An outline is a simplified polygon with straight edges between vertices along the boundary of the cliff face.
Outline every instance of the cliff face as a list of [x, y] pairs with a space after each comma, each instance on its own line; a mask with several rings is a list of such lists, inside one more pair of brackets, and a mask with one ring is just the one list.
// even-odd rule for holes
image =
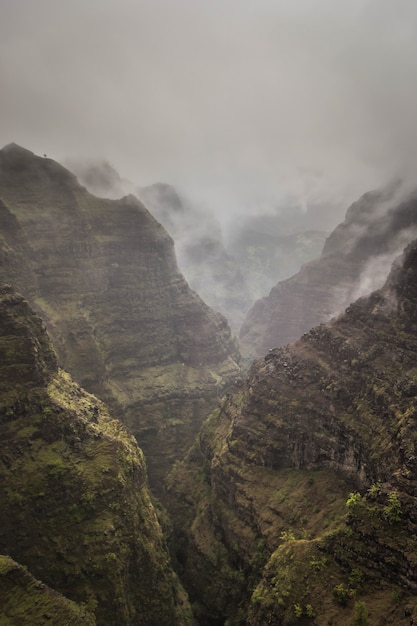
[[189, 287], [178, 270], [172, 241], [166, 232], [135, 197], [129, 196], [119, 200], [107, 200], [90, 195], [66, 169], [50, 159], [36, 157], [30, 152], [12, 144], [0, 151], [0, 279], [11, 283], [24, 294], [46, 321], [62, 365], [87, 389], [107, 402], [135, 434], [146, 455], [151, 483], [158, 488], [165, 472], [189, 446], [198, 430], [202, 419], [213, 406], [219, 392], [238, 372], [238, 352], [225, 319], [208, 308]]
[[[6, 285], [0, 288], [0, 552], [9, 556], [0, 560], [1, 590], [0, 616], [9, 623], [36, 624], [39, 610], [43, 620], [56, 618], [55, 624], [95, 624], [111, 625], [156, 624], [189, 624], [187, 604], [175, 579], [148, 491], [143, 456], [134, 439], [120, 422], [112, 418], [103, 404], [72, 381], [69, 375], [58, 369], [56, 357], [43, 323], [30, 309], [26, 301]], [[28, 575], [12, 558], [30, 571]]]
[[245, 356], [263, 356], [272, 348], [296, 341], [302, 334], [319, 323], [324, 322], [341, 313], [350, 303], [382, 286], [394, 259], [417, 234], [417, 201], [415, 193], [400, 201], [401, 195], [399, 187], [394, 185], [382, 191], [366, 194], [348, 209], [345, 221], [328, 237], [320, 258], [303, 266], [297, 274], [273, 287], [269, 295], [257, 301], [247, 315], [240, 332], [242, 351]]
[[186, 460], [170, 474], [167, 490], [177, 535], [174, 550], [193, 599], [200, 606], [202, 624], [220, 624], [227, 618], [229, 624], [273, 625], [310, 624], [410, 624], [417, 600], [416, 553], [417, 508], [416, 419], [415, 399], [417, 392], [417, 242], [409, 246], [401, 262], [396, 263], [384, 288], [352, 304], [342, 316], [330, 324], [318, 326], [292, 345], [271, 351], [266, 357], [254, 362], [245, 382], [235, 388], [205, 424], [198, 441]]

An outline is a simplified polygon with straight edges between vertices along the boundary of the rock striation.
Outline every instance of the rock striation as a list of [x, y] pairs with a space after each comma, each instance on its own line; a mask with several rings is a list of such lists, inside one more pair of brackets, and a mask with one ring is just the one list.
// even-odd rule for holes
[[239, 333], [242, 351], [246, 358], [263, 356], [271, 349], [295, 341], [312, 327], [341, 313], [350, 303], [382, 286], [388, 274], [392, 262], [417, 235], [417, 193], [404, 192], [398, 182], [383, 190], [367, 193], [348, 209], [345, 220], [327, 239], [320, 258], [304, 265], [297, 274], [275, 285], [268, 296], [257, 301], [248, 313]]
[[104, 400], [129, 427], [146, 454], [151, 484], [157, 491], [167, 470], [188, 448], [199, 429], [202, 420], [213, 406], [222, 390], [239, 372], [237, 346], [224, 317], [214, 312], [191, 290], [178, 270], [172, 239], [136, 197], [130, 195], [118, 200], [108, 200], [91, 195], [69, 171], [51, 159], [39, 157], [12, 143], [0, 152], [0, 280], [13, 284], [29, 301], [46, 322], [58, 354], [60, 364], [84, 387]]
[[7, 556], [0, 557], [0, 622], [7, 624], [87, 624], [127, 626], [136, 624], [181, 626], [191, 622], [187, 601], [172, 570], [160, 527], [149, 494], [143, 456], [134, 438], [121, 423], [110, 415], [104, 404], [73, 382], [70, 376], [58, 368], [56, 354], [49, 339], [43, 322], [33, 312], [26, 301], [9, 286], [0, 285], [0, 553]]
[[417, 438], [415, 401], [417, 392], [417, 242], [413, 242], [394, 266], [383, 288], [355, 302], [336, 320], [316, 327], [292, 345], [272, 350], [267, 356], [254, 362], [245, 381], [234, 387], [204, 425], [198, 440], [185, 461], [176, 466], [167, 480], [167, 497], [176, 532], [173, 550], [192, 600], [200, 612], [200, 624], [260, 625], [333, 624], [384, 624], [409, 625], [417, 614], [416, 552], [417, 548]]

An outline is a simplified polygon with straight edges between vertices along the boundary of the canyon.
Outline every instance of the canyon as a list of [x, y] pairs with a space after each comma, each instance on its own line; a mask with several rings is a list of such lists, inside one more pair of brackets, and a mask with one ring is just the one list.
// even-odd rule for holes
[[[11, 143], [0, 151], [0, 474], [0, 616], [23, 626], [42, 624], [220, 626], [393, 624], [407, 626], [417, 619], [416, 589], [417, 485], [415, 402], [417, 333], [417, 206], [414, 192], [403, 193], [397, 184], [365, 195], [348, 209], [345, 221], [328, 236], [320, 256], [277, 285], [250, 309], [237, 339], [223, 314], [213, 311], [189, 285], [178, 268], [173, 238], [148, 210], [152, 206], [131, 194], [118, 199], [96, 197], [64, 166]], [[182, 211], [172, 188], [160, 185], [152, 189], [161, 209]], [[226, 263], [225, 250], [209, 239], [206, 248], [194, 250], [197, 269], [210, 254]], [[247, 294], [240, 299], [231, 299], [242, 317]], [[247, 266], [228, 266], [245, 280]]]

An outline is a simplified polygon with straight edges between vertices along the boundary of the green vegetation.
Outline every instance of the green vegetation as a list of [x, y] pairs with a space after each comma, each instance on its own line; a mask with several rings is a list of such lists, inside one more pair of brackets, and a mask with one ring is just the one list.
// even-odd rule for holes
[[96, 622], [94, 616], [86, 608], [70, 601], [65, 597], [49, 588], [40, 581], [34, 579], [28, 571], [6, 556], [0, 556], [0, 625], [5, 626], [33, 626], [40, 624], [79, 626], [95, 626]]
[[359, 602], [355, 602], [354, 611], [354, 617], [351, 623], [351, 626], [368, 626], [369, 623], [368, 618], [368, 611], [365, 602], [361, 601], [357, 601]]
[[383, 509], [383, 513], [386, 518], [390, 524], [396, 524], [400, 522], [403, 514], [402, 509], [401, 503], [399, 495], [396, 491], [392, 491], [387, 495], [388, 503]]
[[[45, 615], [63, 614], [50, 624], [73, 623], [67, 615], [74, 614], [74, 624], [83, 623], [110, 626], [132, 626], [137, 623], [177, 625], [191, 623], [189, 605], [170, 566], [169, 557], [148, 491], [143, 456], [132, 436], [120, 422], [113, 419], [104, 404], [75, 384], [69, 375], [57, 369], [55, 357], [43, 326], [22, 299], [6, 287], [0, 297], [0, 334], [16, 344], [16, 358], [29, 365], [23, 382], [13, 369], [4, 369], [0, 384], [7, 389], [0, 397], [1, 422], [0, 427], [0, 524], [3, 544], [8, 553], [43, 583], [22, 580], [21, 570], [3, 563], [3, 582], [12, 581], [0, 605], [0, 615], [6, 625], [9, 617], [16, 623], [29, 624], [38, 607], [45, 607]], [[42, 593], [43, 585], [48, 585], [55, 590]], [[86, 614], [84, 622], [75, 617]], [[15, 573], [18, 578], [16, 585], [12, 580]], [[20, 601], [21, 593], [28, 601]]]

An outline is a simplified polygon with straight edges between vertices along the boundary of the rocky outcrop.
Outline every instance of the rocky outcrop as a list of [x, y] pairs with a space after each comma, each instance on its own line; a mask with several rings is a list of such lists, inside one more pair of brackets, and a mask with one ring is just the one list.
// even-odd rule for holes
[[116, 201], [96, 197], [87, 192], [70, 172], [51, 159], [37, 157], [30, 152], [13, 144], [0, 151], [0, 279], [12, 283], [30, 302], [42, 316], [54, 341], [61, 365], [71, 373], [77, 382], [109, 404], [135, 435], [146, 454], [151, 483], [158, 490], [168, 467], [187, 450], [207, 413], [214, 405], [223, 387], [237, 377], [239, 355], [225, 318], [211, 310], [188, 286], [177, 267], [172, 239], [137, 198], [131, 195]]
[[253, 363], [245, 382], [235, 387], [206, 422], [197, 443], [185, 461], [175, 467], [167, 483], [169, 507], [177, 530], [173, 549], [192, 599], [201, 611], [201, 624], [212, 625], [223, 623], [260, 625], [325, 624], [410, 624], [417, 602], [417, 581], [415, 563], [417, 522], [416, 396], [417, 314], [417, 241], [394, 266], [384, 288], [352, 304], [338, 320], [314, 328], [295, 343], [275, 350]]
[[240, 337], [242, 351], [247, 358], [266, 355], [270, 349], [295, 341], [305, 332], [319, 323], [324, 322], [341, 313], [350, 303], [382, 286], [394, 259], [417, 234], [417, 203], [416, 194], [405, 194], [397, 184], [383, 190], [366, 194], [348, 209], [345, 220], [327, 239], [320, 258], [303, 266], [297, 274], [273, 287], [268, 296], [257, 301], [249, 312], [241, 328]]
[[[1, 285], [0, 295], [0, 553], [8, 556], [0, 559], [0, 619], [1, 623], [38, 624], [42, 623], [115, 625], [154, 624], [180, 625], [191, 623], [187, 601], [173, 573], [156, 514], [150, 499], [143, 456], [134, 438], [119, 421], [111, 417], [103, 403], [85, 391], [57, 366], [57, 359], [43, 323], [30, 309], [26, 301], [9, 287]], [[28, 574], [11, 559], [28, 569]]]

